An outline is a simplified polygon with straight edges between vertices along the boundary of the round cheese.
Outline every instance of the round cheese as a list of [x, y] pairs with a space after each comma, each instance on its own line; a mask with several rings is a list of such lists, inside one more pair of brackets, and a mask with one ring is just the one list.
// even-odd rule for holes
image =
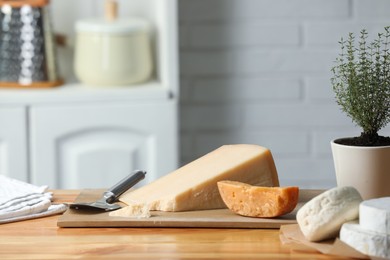
[[360, 204], [359, 213], [360, 214], [359, 218], [359, 222], [362, 228], [368, 230], [376, 232], [385, 233], [390, 234], [390, 197], [384, 197], [382, 198], [372, 199], [364, 201]]
[[381, 233], [370, 231], [365, 229], [360, 225], [356, 222], [350, 222], [343, 224], [340, 233], [340, 240], [362, 253], [374, 257], [390, 259], [390, 235], [385, 233]]

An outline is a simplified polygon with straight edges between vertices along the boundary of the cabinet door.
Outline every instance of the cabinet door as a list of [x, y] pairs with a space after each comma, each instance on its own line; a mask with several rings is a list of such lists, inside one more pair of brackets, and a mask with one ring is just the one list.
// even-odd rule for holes
[[139, 185], [147, 183], [177, 168], [177, 114], [175, 101], [165, 100], [133, 103], [129, 104], [103, 105], [47, 106], [31, 108], [31, 156], [32, 182], [38, 184], [47, 184], [53, 188], [63, 188], [67, 189], [82, 188], [108, 188], [136, 169], [147, 170], [147, 177]]
[[0, 174], [4, 175], [24, 181], [29, 181], [28, 177], [27, 144], [26, 140], [27, 134], [26, 124], [27, 120], [25, 107], [2, 107], [0, 110]]

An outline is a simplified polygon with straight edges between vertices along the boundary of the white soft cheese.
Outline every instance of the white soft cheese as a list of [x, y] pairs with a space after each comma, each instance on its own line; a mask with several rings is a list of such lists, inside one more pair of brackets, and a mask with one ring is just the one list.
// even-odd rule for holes
[[390, 197], [384, 197], [382, 198], [372, 199], [364, 201], [360, 204], [359, 213], [359, 222], [362, 228], [371, 231], [390, 234]]
[[375, 257], [390, 259], [390, 235], [385, 233], [380, 233], [371, 231], [364, 229], [356, 222], [350, 222], [343, 224], [340, 233], [340, 240], [357, 250], [364, 254]]
[[343, 223], [357, 219], [359, 212], [359, 205], [362, 200], [362, 197], [356, 189], [352, 187], [336, 187], [325, 192], [315, 197], [298, 210], [297, 215], [297, 221], [302, 232], [309, 241], [320, 241], [326, 239], [332, 238], [337, 236]]

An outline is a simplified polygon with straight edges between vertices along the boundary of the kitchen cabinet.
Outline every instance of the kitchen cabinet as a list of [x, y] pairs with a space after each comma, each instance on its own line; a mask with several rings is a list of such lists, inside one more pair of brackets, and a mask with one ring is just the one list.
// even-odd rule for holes
[[148, 173], [145, 181], [154, 179], [176, 167], [176, 117], [173, 112], [176, 105], [174, 101], [157, 101], [127, 102], [116, 102], [112, 104], [80, 104], [71, 106], [67, 105], [44, 107], [32, 107], [30, 112], [31, 124], [31, 180], [35, 183], [47, 183], [51, 186], [66, 188], [79, 187], [105, 187], [109, 184], [113, 184], [122, 178], [124, 174], [129, 173], [135, 169], [145, 169]]
[[[50, 89], [22, 89], [0, 88], [0, 173], [39, 185], [47, 185], [51, 188], [71, 189], [86, 188], [107, 188], [135, 169], [147, 170], [147, 177], [141, 184], [149, 182], [177, 168], [178, 164], [178, 97], [179, 93], [177, 55], [177, 1], [171, 0], [119, 1], [121, 16], [141, 15], [152, 22], [154, 30], [153, 37], [155, 67], [153, 77], [146, 82], [135, 85], [123, 86], [108, 86], [102, 87], [88, 86], [78, 82], [73, 73], [73, 50], [72, 43], [74, 22], [79, 18], [98, 15], [100, 8], [96, 6], [96, 1], [51, 1], [53, 22], [61, 32], [66, 34], [71, 43], [66, 47], [58, 48], [58, 60], [65, 82], [62, 86]], [[79, 10], [68, 15], [64, 15], [67, 10]]]
[[26, 109], [22, 106], [11, 106], [9, 107], [0, 107], [0, 174], [14, 177], [19, 179], [26, 180], [28, 179], [28, 169], [27, 146]]

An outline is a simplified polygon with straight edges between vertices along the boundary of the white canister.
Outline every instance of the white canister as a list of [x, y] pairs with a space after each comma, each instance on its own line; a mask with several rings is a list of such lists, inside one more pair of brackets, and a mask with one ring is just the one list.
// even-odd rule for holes
[[153, 69], [152, 60], [150, 36], [150, 27], [147, 21], [136, 18], [130, 19], [117, 19], [110, 21], [103, 19], [89, 19], [77, 21], [75, 28], [76, 32], [75, 55], [74, 67], [77, 78], [82, 82], [89, 85], [103, 86], [128, 85], [145, 81], [150, 77]]

